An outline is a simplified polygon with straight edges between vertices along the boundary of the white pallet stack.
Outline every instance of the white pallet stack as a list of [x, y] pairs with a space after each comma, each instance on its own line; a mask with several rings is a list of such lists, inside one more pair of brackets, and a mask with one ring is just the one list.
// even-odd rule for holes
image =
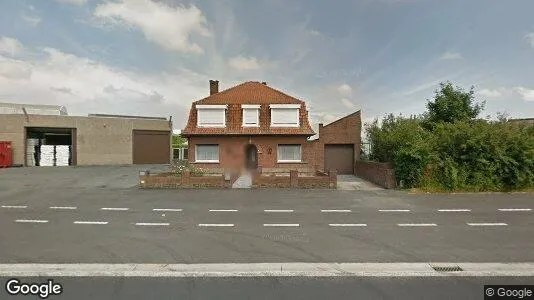
[[57, 146], [56, 147], [56, 166], [69, 166], [70, 150], [70, 146], [64, 145], [59, 145]]
[[54, 161], [55, 149], [54, 151], [55, 146], [51, 145], [41, 145], [40, 148], [40, 154], [39, 165], [42, 166], [54, 166]]
[[26, 147], [26, 162], [27, 166], [36, 166], [37, 164], [35, 156], [36, 148], [39, 144], [39, 140], [37, 139], [27, 139]]

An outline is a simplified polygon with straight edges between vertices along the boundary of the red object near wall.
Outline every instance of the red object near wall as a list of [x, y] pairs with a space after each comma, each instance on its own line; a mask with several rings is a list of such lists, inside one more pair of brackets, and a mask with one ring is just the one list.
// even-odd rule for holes
[[12, 142], [10, 141], [0, 141], [0, 168], [7, 167], [11, 167], [13, 163], [12, 146]]

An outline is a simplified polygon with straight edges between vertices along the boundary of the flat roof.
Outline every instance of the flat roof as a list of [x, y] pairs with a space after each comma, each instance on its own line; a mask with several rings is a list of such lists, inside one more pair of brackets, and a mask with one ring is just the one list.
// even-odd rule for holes
[[130, 118], [139, 119], [158, 120], [167, 120], [167, 118], [163, 117], [143, 116], [123, 115], [103, 114], [90, 114], [87, 116], [91, 117], [95, 117], [114, 118]]

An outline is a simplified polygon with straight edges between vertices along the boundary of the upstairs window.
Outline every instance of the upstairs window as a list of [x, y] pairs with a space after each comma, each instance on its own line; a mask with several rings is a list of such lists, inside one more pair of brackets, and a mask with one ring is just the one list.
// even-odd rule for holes
[[299, 117], [299, 113], [300, 105], [296, 104], [270, 104], [271, 114], [271, 127], [300, 127]]
[[243, 127], [258, 127], [259, 125], [259, 115], [260, 105], [242, 105], [243, 113]]
[[197, 113], [197, 127], [225, 127], [226, 123], [226, 105], [196, 105]]

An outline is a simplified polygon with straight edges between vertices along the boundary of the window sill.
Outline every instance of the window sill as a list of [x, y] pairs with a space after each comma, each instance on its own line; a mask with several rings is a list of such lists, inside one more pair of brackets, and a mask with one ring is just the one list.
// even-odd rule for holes
[[283, 161], [277, 161], [278, 164], [293, 164], [297, 163], [295, 164], [306, 163], [300, 160], [296, 161], [298, 160], [291, 161], [285, 160]]
[[270, 127], [283, 128], [298, 128], [301, 126], [298, 124], [271, 124]]
[[242, 127], [247, 128], [257, 128], [261, 126], [257, 125], [247, 125], [243, 124]]
[[203, 160], [199, 161], [198, 160], [193, 163], [208, 163], [217, 164], [220, 162], [218, 161], [210, 161], [212, 160], [208, 161], [201, 161]]

